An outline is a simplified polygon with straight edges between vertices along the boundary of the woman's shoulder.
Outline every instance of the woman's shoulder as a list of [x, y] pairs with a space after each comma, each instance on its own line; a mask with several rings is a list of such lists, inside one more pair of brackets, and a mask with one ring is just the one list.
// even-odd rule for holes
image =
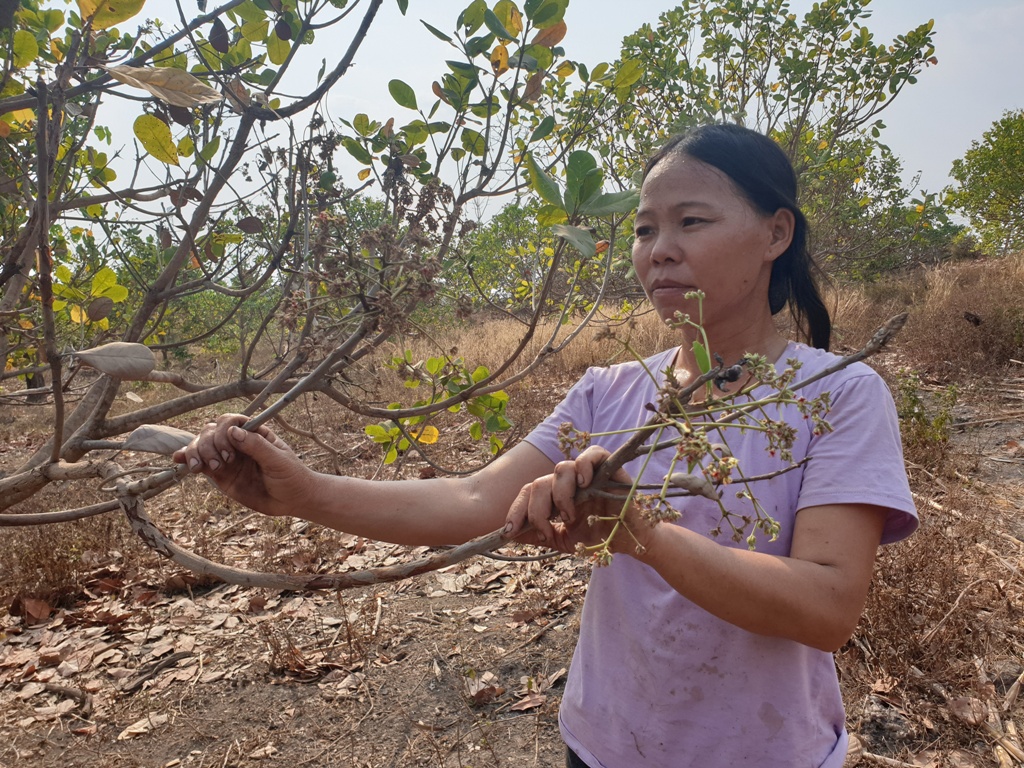
[[[781, 370], [796, 363], [799, 367], [795, 377], [797, 382], [819, 374], [840, 362], [844, 358], [834, 353], [793, 341], [778, 366]], [[863, 362], [854, 362], [829, 374], [816, 383], [816, 388], [833, 389], [854, 380], [864, 379], [885, 386], [881, 376], [871, 367]]]
[[589, 378], [605, 386], [611, 386], [631, 383], [640, 380], [655, 377], [658, 382], [662, 380], [662, 372], [669, 366], [676, 356], [678, 348], [673, 347], [645, 358], [600, 366], [592, 366], [586, 371], [585, 378]]

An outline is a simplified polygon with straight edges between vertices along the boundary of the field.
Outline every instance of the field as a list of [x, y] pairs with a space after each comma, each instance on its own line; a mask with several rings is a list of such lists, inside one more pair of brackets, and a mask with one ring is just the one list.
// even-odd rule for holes
[[[272, 766], [561, 766], [557, 709], [574, 643], [589, 565], [569, 557], [537, 563], [474, 559], [416, 579], [335, 593], [281, 593], [208, 583], [163, 561], [133, 536], [123, 518], [114, 513], [49, 527], [6, 527], [0, 542], [0, 633], [1, 768], [59, 766], [90, 768]], [[1024, 258], [957, 264], [868, 287], [835, 290], [838, 351], [853, 351], [888, 316], [908, 308], [912, 318], [892, 349], [871, 360], [892, 387], [900, 409], [908, 470], [924, 525], [911, 540], [882, 550], [862, 624], [837, 656], [851, 730], [864, 754], [852, 755], [847, 765], [1011, 766], [1024, 764], [1024, 595], [1020, 571], [1024, 561], [1024, 310]], [[266, 519], [228, 503], [203, 480], [189, 479], [151, 506], [160, 527], [200, 554], [231, 565], [288, 572], [335, 572], [398, 562], [424, 553], [364, 540], [293, 521]], [[437, 470], [414, 454], [383, 467], [380, 449], [362, 432], [365, 423], [311, 398], [290, 412], [291, 442], [318, 469], [371, 477], [421, 477], [425, 495], [436, 472], [480, 465], [487, 453], [453, 413], [431, 453], [444, 466]], [[618, 348], [587, 333], [537, 373], [510, 389], [511, 444], [547, 413], [587, 365], [607, 363]], [[0, 413], [0, 471], [9, 472], [49, 434], [45, 408], [5, 405]], [[492, 366], [511, 342], [511, 331], [496, 320], [445, 332], [444, 344], [470, 359]], [[84, 492], [60, 486], [11, 511], [25, 513], [92, 502]], [[630, 332], [641, 353], [671, 345], [667, 332], [643, 317]], [[377, 387], [402, 389], [390, 371], [365, 370]], [[199, 357], [187, 375], [213, 378], [214, 361]], [[158, 385], [131, 392], [148, 404], [167, 397]]]

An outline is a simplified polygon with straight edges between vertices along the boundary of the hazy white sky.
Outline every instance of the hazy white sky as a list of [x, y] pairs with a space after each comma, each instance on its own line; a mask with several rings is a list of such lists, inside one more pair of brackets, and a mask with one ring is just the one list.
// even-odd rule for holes
[[[1024, 108], [1024, 0], [872, 0], [868, 25], [879, 41], [891, 39], [934, 17], [937, 64], [923, 72], [917, 84], [906, 89], [881, 116], [888, 126], [883, 138], [903, 161], [907, 178], [920, 170], [922, 187], [933, 192], [946, 185], [952, 160], [960, 157], [1005, 110]], [[417, 20], [422, 19], [444, 30], [453, 28], [456, 17], [469, 0], [410, 0], [407, 17], [400, 16], [394, 0], [387, 1], [359, 56], [352, 79], [337, 89], [331, 100], [331, 112], [338, 117], [365, 111], [372, 115], [391, 108], [400, 120], [402, 109], [389, 106], [386, 82], [395, 76], [406, 80], [422, 93], [442, 69], [439, 65], [451, 50], [431, 36]], [[569, 32], [563, 44], [569, 57], [590, 64], [616, 59], [622, 37], [646, 22], [655, 23], [660, 13], [674, 6], [669, 0], [572, 0], [565, 16]], [[810, 9], [811, 0], [790, 0], [793, 11], [800, 14]]]
[[[1024, 0], [872, 0], [867, 25], [878, 41], [891, 39], [934, 17], [937, 64], [923, 72], [917, 84], [908, 88], [881, 115], [887, 126], [883, 138], [903, 162], [907, 181], [920, 171], [922, 189], [936, 191], [947, 185], [950, 166], [1006, 110], [1024, 108]], [[387, 92], [387, 82], [394, 77], [407, 81], [420, 93], [429, 92], [430, 83], [444, 70], [443, 60], [451, 57], [451, 49], [431, 35], [419, 22], [420, 18], [443, 30], [451, 30], [458, 15], [470, 0], [409, 0], [408, 16], [401, 17], [395, 0], [386, 0], [353, 68], [330, 95], [329, 110], [334, 117], [348, 117], [363, 111], [375, 118], [394, 115], [399, 122], [412, 114], [394, 104]], [[671, 0], [572, 0], [566, 14], [568, 33], [563, 43], [569, 57], [591, 65], [616, 59], [622, 37], [646, 22], [655, 23], [660, 13], [674, 6]], [[352, 21], [319, 36], [313, 49], [304, 54], [301, 75], [310, 79], [294, 87], [307, 89], [325, 56], [329, 66], [340, 57], [354, 26]], [[177, 15], [170, 0], [149, 0], [143, 15], [162, 18], [176, 26]], [[792, 11], [801, 15], [809, 9], [813, 0], [791, 0]]]

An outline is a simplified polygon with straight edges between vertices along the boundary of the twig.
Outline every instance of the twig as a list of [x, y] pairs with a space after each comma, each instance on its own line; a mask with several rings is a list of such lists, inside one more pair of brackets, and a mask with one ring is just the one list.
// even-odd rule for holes
[[1008, 712], [1016, 703], [1022, 687], [1024, 684], [1024, 672], [1019, 676], [1016, 680], [1009, 688], [1003, 702], [1002, 707], [1003, 712]]
[[918, 768], [913, 764], [875, 754], [867, 752], [861, 753], [861, 759], [866, 761], [893, 768]]
[[1009, 421], [1019, 418], [1024, 417], [1024, 411], [1015, 411], [1001, 416], [975, 420], [966, 422], [955, 423], [951, 426], [955, 429], [962, 429], [973, 426], [994, 423]]
[[80, 715], [87, 720], [92, 714], [92, 697], [84, 691], [77, 688], [51, 683], [44, 683], [44, 689], [49, 692], [56, 693], [63, 696], [74, 699], [81, 710]]
[[980, 578], [971, 583], [963, 589], [955, 600], [948, 612], [944, 615], [942, 619], [921, 637], [921, 643], [925, 644], [929, 643], [936, 633], [953, 614], [956, 610], [960, 602], [967, 593], [974, 587], [984, 582], [991, 581], [987, 578]]

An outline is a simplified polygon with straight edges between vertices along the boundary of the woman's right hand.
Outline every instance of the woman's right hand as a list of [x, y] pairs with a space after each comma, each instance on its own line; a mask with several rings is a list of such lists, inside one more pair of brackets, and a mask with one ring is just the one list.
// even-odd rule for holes
[[308, 512], [317, 486], [317, 474], [307, 468], [286, 443], [264, 425], [251, 433], [240, 428], [249, 418], [238, 414], [225, 414], [204, 425], [198, 436], [185, 448], [174, 452], [173, 461], [187, 465], [190, 472], [205, 474], [226, 495], [250, 508], [265, 514], [275, 516], [294, 514], [298, 511]]

